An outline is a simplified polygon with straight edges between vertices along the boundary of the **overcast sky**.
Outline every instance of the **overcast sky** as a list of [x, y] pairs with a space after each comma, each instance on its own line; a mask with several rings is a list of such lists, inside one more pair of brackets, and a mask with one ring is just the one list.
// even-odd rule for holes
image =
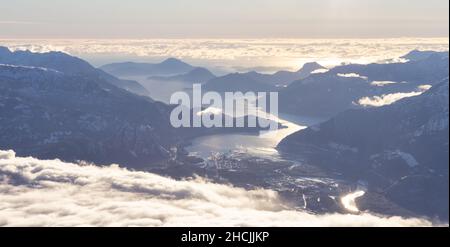
[[237, 0], [82, 0], [0, 0], [0, 38], [369, 38], [408, 37], [448, 37], [449, 21], [449, 0], [443, 0]]

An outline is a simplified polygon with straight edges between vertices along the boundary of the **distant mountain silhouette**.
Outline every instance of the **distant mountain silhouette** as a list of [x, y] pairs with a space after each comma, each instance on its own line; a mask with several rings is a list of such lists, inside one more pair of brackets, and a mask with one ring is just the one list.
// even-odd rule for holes
[[194, 69], [194, 67], [178, 59], [173, 58], [169, 58], [160, 63], [152, 64], [154, 63], [137, 63], [133, 62], [115, 63], [105, 65], [100, 67], [104, 71], [118, 77], [135, 76], [170, 76], [188, 73]]
[[344, 112], [321, 124], [296, 133], [287, 137], [279, 144], [278, 149], [285, 153], [306, 159], [308, 163], [318, 165], [337, 172], [341, 173], [350, 178], [368, 181], [370, 189], [384, 195], [401, 206], [417, 213], [432, 217], [437, 216], [448, 221], [449, 181], [449, 151], [448, 146], [449, 124], [449, 82], [447, 78], [422, 95], [405, 99], [388, 106], [377, 108], [350, 110]]
[[426, 51], [414, 50], [401, 57], [410, 61], [418, 61], [427, 59], [431, 56], [435, 56], [436, 55], [441, 57], [444, 58], [449, 56], [449, 52], [448, 51], [442, 52], [430, 51]]
[[64, 73], [70, 75], [74, 75], [92, 77], [101, 78], [118, 87], [140, 95], [148, 95], [148, 91], [141, 85], [138, 82], [130, 80], [122, 80], [115, 77], [95, 68], [85, 61], [61, 52], [34, 53], [29, 51], [19, 51], [11, 52], [7, 47], [0, 47], [0, 64], [20, 65], [25, 66], [50, 68]]
[[285, 71], [279, 71], [273, 74], [265, 74], [254, 72], [248, 72], [243, 74], [259, 82], [274, 86], [283, 86], [287, 85], [296, 80], [303, 79], [311, 75], [312, 72], [321, 69], [325, 68], [316, 62], [311, 63], [307, 63], [299, 70], [295, 72]]
[[172, 76], [151, 76], [147, 78], [153, 80], [166, 81], [178, 81], [192, 83], [204, 83], [216, 77], [215, 75], [205, 68], [198, 67], [185, 74], [178, 75]]
[[169, 124], [170, 107], [153, 101], [149, 98], [138, 96], [120, 89], [111, 84], [103, 78], [71, 75], [43, 68], [39, 68], [5, 65], [0, 65], [0, 131], [1, 137], [0, 142], [0, 149], [13, 149], [18, 153], [47, 159], [58, 158], [69, 161], [84, 160], [95, 162], [100, 164], [119, 163], [131, 166], [142, 165], [148, 162], [160, 160], [168, 157], [170, 146], [177, 142], [178, 136]]
[[205, 90], [211, 91], [224, 92], [267, 92], [278, 91], [279, 87], [288, 85], [291, 82], [300, 79], [306, 78], [311, 75], [311, 72], [325, 67], [323, 67], [317, 63], [307, 63], [298, 72], [281, 71], [271, 74], [262, 74], [254, 71], [245, 73], [234, 73], [211, 79], [205, 85]]

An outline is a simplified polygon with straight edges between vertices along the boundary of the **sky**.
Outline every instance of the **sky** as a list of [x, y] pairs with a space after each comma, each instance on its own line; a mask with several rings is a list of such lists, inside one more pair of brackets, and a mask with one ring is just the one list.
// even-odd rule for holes
[[210, 0], [42, 0], [0, 0], [0, 38], [163, 38], [382, 38], [405, 37], [449, 37], [449, 0], [444, 0], [313, 0], [230, 0], [224, 1]]

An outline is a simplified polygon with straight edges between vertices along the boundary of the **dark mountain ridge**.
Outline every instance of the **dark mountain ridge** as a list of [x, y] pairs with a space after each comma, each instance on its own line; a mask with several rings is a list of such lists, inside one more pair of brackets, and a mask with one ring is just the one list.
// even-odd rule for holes
[[404, 207], [417, 213], [448, 220], [449, 154], [448, 138], [449, 134], [449, 83], [447, 78], [422, 95], [405, 99], [388, 106], [376, 108], [349, 110], [344, 112], [321, 124], [296, 133], [287, 137], [279, 144], [278, 149], [287, 154], [302, 158], [313, 164], [341, 173], [350, 178], [368, 181], [370, 190], [381, 192], [393, 201]]
[[7, 47], [0, 47], [0, 64], [4, 64], [47, 68], [62, 72], [68, 75], [86, 76], [87, 77], [103, 79], [118, 87], [139, 95], [148, 95], [148, 91], [141, 85], [138, 82], [130, 80], [122, 80], [95, 68], [85, 61], [76, 57], [74, 57], [62, 52], [57, 52], [35, 53], [28, 51], [17, 51], [11, 52]]
[[188, 73], [189, 72], [194, 69], [194, 67], [178, 59], [173, 58], [169, 58], [160, 63], [138, 63], [134, 62], [114, 63], [105, 65], [100, 67], [100, 69], [108, 73], [119, 77], [136, 76], [170, 76]]
[[[380, 64], [372, 64], [364, 65], [354, 64], [335, 67], [328, 72], [311, 75], [305, 79], [292, 82], [288, 87], [280, 89], [279, 93], [280, 105], [280, 111], [282, 112], [304, 116], [315, 116], [329, 118], [348, 109], [361, 108], [357, 103], [359, 99], [366, 97], [381, 96], [387, 94], [417, 92], [420, 85], [434, 85], [449, 75], [449, 58], [438, 53], [429, 56], [421, 60], [402, 63]], [[392, 82], [383, 86], [372, 85], [373, 81], [386, 81]]]

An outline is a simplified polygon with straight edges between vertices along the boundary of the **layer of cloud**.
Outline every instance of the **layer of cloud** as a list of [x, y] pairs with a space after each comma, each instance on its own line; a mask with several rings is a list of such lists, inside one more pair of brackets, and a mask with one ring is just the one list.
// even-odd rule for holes
[[[192, 61], [204, 66], [217, 67], [226, 67], [231, 70], [243, 71], [243, 68], [253, 68], [257, 66], [271, 70], [276, 67], [297, 70], [305, 63], [315, 61], [329, 67], [345, 63], [397, 62], [399, 57], [414, 49], [439, 51], [448, 50], [449, 39], [433, 38], [399, 38], [397, 39], [158, 39], [136, 40], [14, 40], [0, 39], [0, 45], [4, 45], [16, 50], [28, 49], [37, 52], [54, 51], [52, 50], [62, 51], [89, 59], [98, 65], [105, 62], [109, 59], [113, 59], [117, 61], [130, 60], [136, 60], [145, 61], [149, 59], [159, 59], [169, 57], [175, 57]], [[97, 61], [101, 58], [101, 62]]]
[[399, 82], [389, 81], [372, 81], [371, 84], [373, 86], [377, 86], [382, 87], [387, 85], [396, 84]]
[[368, 79], [368, 77], [359, 75], [360, 74], [355, 73], [351, 73], [345, 74], [340, 73], [336, 74], [340, 77], [351, 78], [360, 78], [366, 80]]
[[380, 96], [366, 97], [364, 97], [358, 100], [358, 104], [367, 107], [379, 107], [392, 104], [402, 99], [410, 97], [418, 96], [430, 89], [433, 86], [429, 85], [421, 85], [417, 87], [418, 91], [410, 92], [403, 92], [388, 94], [384, 94]]
[[409, 92], [407, 93], [402, 93], [384, 94], [380, 96], [366, 97], [364, 97], [358, 100], [358, 104], [364, 106], [379, 107], [392, 104], [400, 100], [405, 98], [417, 96], [423, 93], [421, 92]]
[[318, 215], [295, 210], [282, 203], [275, 192], [268, 190], [255, 190], [249, 191], [227, 185], [214, 184], [199, 178], [191, 180], [179, 181], [149, 173], [132, 171], [120, 168], [116, 165], [104, 167], [66, 163], [56, 160], [39, 160], [32, 158], [16, 158], [14, 151], [0, 151], [0, 226], [7, 226], [428, 226], [433, 225], [428, 221], [416, 218], [384, 217], [364, 213], [357, 215], [346, 215], [340, 214]]

